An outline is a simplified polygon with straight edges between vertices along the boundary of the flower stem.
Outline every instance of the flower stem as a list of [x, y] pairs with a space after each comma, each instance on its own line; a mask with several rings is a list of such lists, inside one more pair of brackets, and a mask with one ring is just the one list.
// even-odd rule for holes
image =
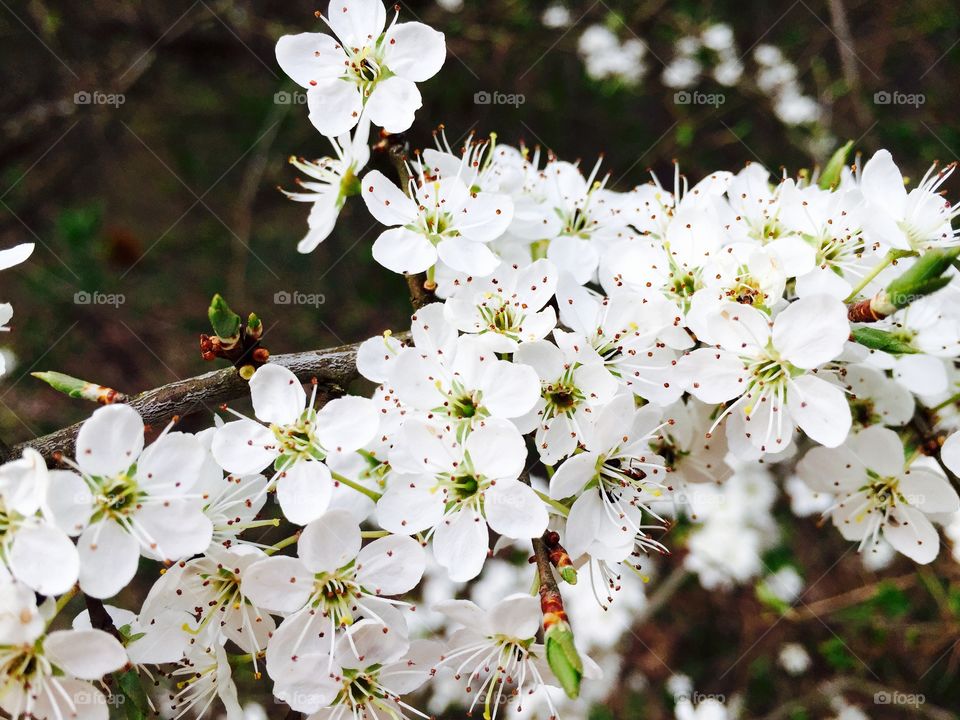
[[297, 542], [299, 538], [299, 532], [282, 540], [270, 547], [264, 550], [265, 554], [271, 555]]
[[562, 516], [567, 517], [569, 513], [569, 508], [562, 503], [552, 498], [548, 495], [535, 489], [533, 490], [541, 500], [547, 504]]
[[334, 480], [347, 486], [365, 495], [375, 502], [379, 501], [382, 496], [383, 495], [354, 481], [332, 470], [331, 469], [331, 474]]

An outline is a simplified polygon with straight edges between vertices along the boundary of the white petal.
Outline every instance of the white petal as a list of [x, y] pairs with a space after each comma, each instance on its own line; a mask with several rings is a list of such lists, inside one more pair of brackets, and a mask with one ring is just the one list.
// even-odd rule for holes
[[377, 504], [376, 516], [378, 525], [391, 532], [400, 534], [421, 532], [436, 525], [442, 520], [444, 509], [443, 497], [441, 493], [434, 491], [423, 481], [416, 485], [413, 475], [408, 483], [405, 476], [394, 475], [390, 485]]
[[550, 496], [555, 499], [563, 499], [577, 494], [591, 480], [597, 475], [597, 466], [599, 455], [590, 451], [572, 456], [562, 463], [550, 480]]
[[541, 611], [539, 598], [527, 594], [520, 593], [509, 596], [500, 601], [489, 610], [489, 622], [491, 631], [495, 634], [520, 640], [526, 640], [534, 637], [539, 629], [541, 618]]
[[292, 613], [302, 608], [314, 591], [314, 574], [309, 571], [299, 559], [287, 556], [276, 556], [257, 561], [250, 566], [242, 576], [241, 585], [241, 592], [257, 606], [272, 612], [285, 613]]
[[352, 129], [358, 123], [363, 107], [363, 100], [359, 89], [350, 82], [337, 78], [319, 80], [316, 84], [309, 87], [307, 91], [308, 117], [311, 122], [320, 133], [328, 137], [335, 137]]
[[102, 521], [88, 527], [80, 537], [77, 544], [80, 561], [80, 570], [79, 577], [81, 590], [90, 596], [101, 599], [113, 596], [126, 586], [133, 578], [136, 573], [140, 554], [138, 541], [112, 521]]
[[350, 47], [359, 48], [372, 45], [383, 32], [386, 20], [385, 8], [381, 0], [334, 0], [329, 7], [327, 18], [331, 27], [341, 41]]
[[398, 76], [394, 76], [378, 82], [367, 101], [366, 116], [375, 124], [392, 134], [400, 133], [409, 129], [413, 123], [416, 111], [422, 106], [421, 94], [413, 82]]
[[420, 82], [427, 80], [437, 74], [444, 63], [446, 50], [444, 34], [418, 22], [407, 22], [394, 25], [387, 33], [385, 43], [385, 63], [392, 72], [411, 81]]
[[83, 424], [78, 434], [76, 444], [77, 462], [83, 472], [97, 476], [107, 476], [117, 474], [128, 469], [137, 459], [144, 447], [144, 424], [136, 410], [124, 404], [115, 404], [99, 408]]
[[955, 474], [960, 474], [960, 432], [955, 432], [948, 437], [941, 449], [941, 459], [951, 472]]
[[902, 474], [904, 470], [905, 458], [903, 444], [899, 436], [894, 431], [878, 425], [874, 425], [861, 431], [849, 439], [848, 444], [849, 450], [857, 459], [862, 466], [871, 470], [882, 476], [896, 477]]
[[474, 273], [481, 276], [490, 274], [496, 269], [500, 261], [498, 257], [483, 243], [470, 240], [464, 237], [449, 237], [441, 240], [436, 249], [440, 259], [453, 270], [464, 273]]
[[773, 344], [785, 359], [795, 366], [805, 369], [812, 369], [836, 358], [841, 352], [850, 332], [846, 308], [842, 301], [826, 295], [815, 295], [800, 299], [792, 303], [777, 316], [772, 331]]
[[787, 407], [796, 424], [813, 440], [827, 447], [837, 447], [847, 438], [852, 422], [851, 412], [844, 393], [840, 388], [819, 378], [807, 374], [797, 378], [790, 383], [788, 390]]
[[10, 248], [0, 251], [0, 270], [4, 270], [19, 264], [23, 262], [30, 257], [35, 247], [34, 243], [23, 243]]
[[252, 403], [257, 418], [265, 422], [280, 425], [289, 425], [295, 423], [303, 413], [307, 401], [305, 392], [301, 383], [289, 369], [276, 364], [267, 364], [257, 369], [249, 383]]
[[327, 509], [330, 503], [333, 483], [329, 469], [322, 462], [308, 460], [296, 462], [281, 474], [277, 481], [277, 499], [285, 516], [289, 521], [298, 525], [305, 525], [320, 517]]
[[9, 565], [12, 572], [19, 580], [40, 594], [48, 596], [60, 595], [70, 589], [78, 579], [79, 567], [79, 559], [76, 547], [62, 531], [50, 525], [40, 525], [20, 529], [14, 535], [8, 558]]
[[437, 250], [431, 242], [421, 234], [405, 228], [394, 228], [381, 233], [373, 245], [372, 253], [375, 260], [387, 269], [397, 273], [408, 273], [412, 274], [422, 272], [435, 264], [437, 260]]
[[277, 440], [268, 428], [250, 419], [243, 419], [227, 423], [216, 430], [211, 446], [212, 454], [219, 465], [229, 473], [240, 475], [251, 475], [259, 472], [272, 463], [278, 455], [276, 448]]
[[347, 396], [332, 400], [323, 407], [318, 414], [316, 425], [318, 437], [322, 446], [328, 451], [351, 452], [363, 447], [372, 440], [378, 431], [379, 419], [375, 405], [368, 399], [355, 396]]
[[928, 514], [955, 513], [960, 509], [960, 498], [945, 476], [931, 469], [919, 467], [913, 467], [902, 476], [899, 485], [899, 490], [905, 497], [908, 503]]
[[468, 581], [480, 574], [487, 556], [489, 541], [489, 535], [486, 522], [472, 509], [464, 509], [449, 517], [438, 525], [433, 538], [433, 551], [438, 562], [446, 569], [451, 580], [458, 582]]
[[[462, 213], [455, 219], [456, 227], [464, 237], [477, 242], [489, 242], [497, 239], [504, 233], [511, 223], [513, 215], [513, 200], [507, 195], [488, 192], [478, 192], [470, 195], [465, 204]], [[475, 274], [484, 274], [477, 270]]]
[[399, 187], [378, 170], [372, 170], [365, 175], [361, 182], [361, 195], [371, 215], [381, 223], [388, 226], [405, 225], [413, 221], [418, 215], [416, 203], [408, 197], [404, 193]]
[[909, 506], [901, 505], [892, 510], [883, 531], [884, 538], [899, 552], [921, 564], [926, 564], [935, 559], [939, 551], [939, 538], [935, 528], [923, 512]]
[[680, 375], [685, 379], [688, 391], [700, 400], [709, 403], [720, 403], [742, 395], [746, 389], [746, 374], [743, 363], [735, 354], [708, 348], [701, 348], [684, 356], [679, 362]]
[[97, 680], [108, 673], [121, 669], [128, 661], [123, 646], [112, 635], [100, 630], [62, 630], [49, 633], [44, 641], [44, 650], [54, 664], [76, 678], [86, 680]]
[[544, 503], [537, 496], [533, 489], [517, 480], [499, 480], [496, 484], [484, 493], [484, 512], [491, 528], [502, 535], [518, 539], [538, 537], [546, 530], [549, 519]]
[[363, 548], [357, 555], [356, 564], [357, 581], [368, 591], [378, 595], [394, 596], [407, 592], [420, 583], [425, 567], [425, 554], [419, 543], [407, 536], [397, 535], [378, 539]]
[[516, 479], [524, 468], [527, 453], [523, 438], [513, 424], [503, 420], [491, 420], [483, 426], [473, 431], [466, 440], [465, 449], [469, 455], [474, 469], [479, 475], [491, 479]]
[[155, 502], [146, 505], [136, 513], [133, 521], [139, 533], [143, 550], [157, 559], [168, 561], [176, 561], [203, 552], [211, 542], [213, 529], [211, 520], [203, 513], [195, 500], [183, 500], [175, 499], [161, 503]]
[[305, 527], [298, 542], [298, 554], [305, 567], [314, 573], [334, 571], [345, 565], [358, 555], [361, 545], [361, 531], [356, 519], [348, 512], [340, 510], [331, 510]]
[[50, 489], [47, 499], [48, 507], [57, 526], [69, 535], [74, 536], [80, 534], [86, 527], [91, 517], [93, 497], [88, 486], [79, 475], [71, 471], [61, 470], [49, 471]]
[[276, 56], [278, 63], [285, 73], [301, 86], [309, 89], [315, 81], [338, 77], [343, 74], [345, 53], [332, 36], [321, 33], [301, 33], [292, 35], [284, 35], [278, 41], [276, 47]]
[[151, 494], [166, 496], [183, 494], [192, 489], [200, 476], [202, 468], [207, 458], [206, 450], [193, 435], [177, 432], [170, 432], [145, 449], [137, 463], [137, 479], [142, 488]]

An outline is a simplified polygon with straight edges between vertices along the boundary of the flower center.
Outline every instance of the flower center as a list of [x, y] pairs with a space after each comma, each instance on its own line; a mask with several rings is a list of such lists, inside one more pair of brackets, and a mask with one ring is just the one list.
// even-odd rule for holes
[[136, 476], [136, 466], [134, 465], [127, 471], [111, 477], [93, 477], [94, 489], [93, 487], [94, 512], [92, 522], [96, 522], [104, 519], [119, 519], [126, 518], [141, 507], [142, 500], [146, 497], [146, 493], [139, 487]]

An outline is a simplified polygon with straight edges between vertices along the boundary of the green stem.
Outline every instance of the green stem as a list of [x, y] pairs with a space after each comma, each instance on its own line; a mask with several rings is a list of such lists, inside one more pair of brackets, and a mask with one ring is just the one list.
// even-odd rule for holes
[[534, 490], [538, 497], [549, 505], [560, 514], [565, 517], [567, 517], [569, 513], [569, 508], [562, 503], [552, 498], [548, 495], [535, 489]]
[[862, 290], [880, 274], [887, 267], [892, 263], [896, 256], [891, 250], [885, 255], [883, 260], [879, 263], [868, 273], [861, 280], [847, 297], [844, 302], [849, 303], [854, 301]]
[[271, 555], [297, 542], [299, 538], [299, 532], [282, 540], [265, 550], [265, 554]]
[[365, 495], [375, 502], [378, 502], [382, 495], [332, 470], [331, 471], [332, 477], [337, 481]]
[[392, 534], [388, 531], [384, 530], [380, 530], [378, 531], [361, 531], [361, 537], [365, 539], [376, 539], [386, 537]]
[[955, 403], [960, 400], [960, 393], [957, 393], [948, 398], [929, 409], [932, 412], [936, 412], [946, 407]]
[[57, 599], [55, 606], [55, 610], [53, 615], [48, 622], [48, 625], [63, 609], [77, 593], [77, 586], [73, 586], [66, 592]]

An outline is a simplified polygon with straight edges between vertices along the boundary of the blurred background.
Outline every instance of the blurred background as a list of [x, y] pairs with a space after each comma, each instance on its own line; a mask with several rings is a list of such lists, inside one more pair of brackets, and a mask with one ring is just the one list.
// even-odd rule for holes
[[[352, 342], [409, 322], [404, 281], [373, 263], [369, 248], [379, 229], [359, 202], [349, 204], [332, 236], [308, 257], [294, 251], [306, 228], [307, 206], [286, 200], [277, 187], [295, 188], [289, 156], [321, 157], [330, 147], [308, 122], [302, 93], [277, 68], [272, 48], [281, 34], [324, 29], [312, 13], [326, 3], [187, 0], [152, 2], [0, 0], [0, 248], [31, 240], [39, 246], [29, 263], [4, 274], [1, 298], [16, 307], [11, 333], [1, 339], [11, 369], [0, 385], [0, 437], [12, 444], [83, 418], [91, 408], [48, 390], [28, 373], [54, 369], [132, 393], [210, 369], [198, 356], [197, 335], [207, 329], [206, 308], [213, 292], [223, 292], [234, 309], [264, 317], [267, 345], [275, 354]], [[956, 79], [960, 74], [960, 6], [952, 0], [617, 1], [425, 0], [401, 4], [403, 19], [419, 19], [447, 33], [448, 57], [440, 76], [420, 85], [425, 103], [408, 138], [414, 148], [432, 144], [431, 131], [442, 122], [454, 146], [470, 133], [498, 133], [499, 142], [538, 145], [591, 166], [602, 152], [612, 187], [625, 190], [648, 179], [651, 168], [671, 185], [674, 158], [692, 181], [715, 169], [737, 169], [749, 161], [793, 173], [813, 167], [849, 138], [865, 154], [888, 147], [907, 175], [918, 178], [934, 160], [952, 163], [960, 152], [960, 126], [956, 119]], [[681, 576], [664, 606], [619, 641], [628, 660], [602, 683], [611, 697], [598, 701], [591, 718], [671, 717], [667, 678], [683, 671], [703, 693], [739, 696], [747, 717], [832, 717], [842, 713], [823, 684], [841, 678], [853, 705], [867, 697], [870, 717], [951, 717], [960, 704], [956, 644], [960, 634], [960, 588], [955, 561], [944, 552], [935, 566], [912, 574], [906, 561], [877, 572], [866, 567], [835, 532], [821, 532], [813, 520], [792, 522], [768, 557], [770, 567], [799, 566], [810, 586], [801, 603], [819, 608], [813, 614], [748, 584], [730, 592], [710, 592]], [[785, 673], [779, 654], [787, 642], [801, 642], [812, 662], [800, 676]], [[877, 687], [924, 694], [925, 702], [914, 707], [872, 701]]]

